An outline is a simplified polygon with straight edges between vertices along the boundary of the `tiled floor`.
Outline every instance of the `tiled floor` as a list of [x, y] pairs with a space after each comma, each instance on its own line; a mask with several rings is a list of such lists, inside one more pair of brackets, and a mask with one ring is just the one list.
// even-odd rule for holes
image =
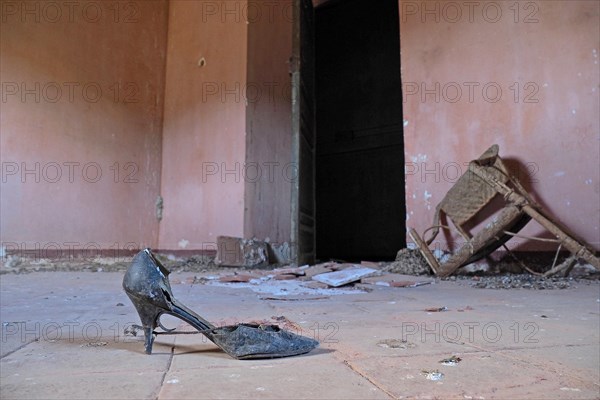
[[[158, 399], [206, 398], [339, 399], [403, 398], [520, 399], [542, 398], [591, 399], [600, 397], [600, 295], [598, 283], [582, 284], [570, 289], [548, 291], [475, 289], [459, 282], [444, 282], [413, 288], [374, 287], [372, 292], [337, 295], [295, 295], [288, 300], [269, 300], [247, 288], [189, 284], [188, 274], [172, 274], [174, 296], [215, 324], [272, 319], [283, 315], [296, 325], [295, 332], [320, 339], [320, 347], [307, 355], [282, 359], [241, 361], [232, 359], [200, 335], [158, 336], [152, 356], [144, 355], [142, 338], [123, 335], [123, 328], [139, 321], [136, 312], [121, 288], [122, 273], [40, 272], [25, 275], [1, 275], [1, 322], [0, 399], [79, 399], [83, 398]], [[172, 318], [164, 318], [164, 323], [187, 331], [188, 326]], [[440, 360], [453, 356], [462, 360], [455, 366], [442, 365]], [[443, 373], [442, 380], [429, 380], [426, 373], [436, 371]], [[425, 312], [426, 308], [447, 306], [446, 312]]]

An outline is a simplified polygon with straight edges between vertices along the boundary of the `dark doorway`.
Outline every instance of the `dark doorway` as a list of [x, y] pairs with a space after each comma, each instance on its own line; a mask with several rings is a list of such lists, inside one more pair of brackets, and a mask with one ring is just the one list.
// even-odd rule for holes
[[400, 49], [398, 0], [354, 0], [338, 1], [332, 0], [315, 10], [316, 132], [316, 240], [317, 258], [323, 260], [333, 258], [353, 261], [393, 259], [397, 251], [406, 245], [405, 228], [405, 215], [403, 127], [400, 67]]

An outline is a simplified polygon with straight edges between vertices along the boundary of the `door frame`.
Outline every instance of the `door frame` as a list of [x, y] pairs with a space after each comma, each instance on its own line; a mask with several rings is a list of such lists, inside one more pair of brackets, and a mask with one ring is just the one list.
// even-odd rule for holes
[[297, 174], [291, 185], [291, 259], [298, 265], [315, 263], [316, 253], [316, 243], [315, 228], [316, 224], [315, 167], [315, 154], [316, 132], [314, 82], [315, 62], [314, 27], [315, 12], [312, 0], [293, 0], [292, 56], [290, 60], [292, 89], [291, 97], [292, 105], [292, 142], [291, 146], [292, 154], [291, 161], [296, 167]]

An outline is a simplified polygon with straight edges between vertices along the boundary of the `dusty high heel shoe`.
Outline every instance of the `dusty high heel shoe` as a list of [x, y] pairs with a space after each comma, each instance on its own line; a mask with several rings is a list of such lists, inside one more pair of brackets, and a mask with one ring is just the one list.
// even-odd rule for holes
[[230, 326], [216, 327], [174, 298], [168, 279], [169, 272], [148, 248], [139, 252], [134, 258], [123, 279], [123, 288], [137, 310], [141, 320], [145, 337], [145, 350], [147, 354], [151, 354], [155, 334], [154, 329], [160, 325], [160, 315], [169, 314], [179, 318], [190, 324], [228, 354], [237, 359], [270, 358], [283, 357], [297, 355], [309, 352], [319, 344], [316, 340], [295, 334], [281, 329], [275, 325], [240, 324]]

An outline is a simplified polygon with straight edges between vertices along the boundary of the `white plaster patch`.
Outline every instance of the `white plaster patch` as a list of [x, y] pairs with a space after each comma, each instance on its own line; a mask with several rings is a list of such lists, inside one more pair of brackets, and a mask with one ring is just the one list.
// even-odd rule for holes
[[406, 127], [408, 127], [409, 123], [409, 122], [408, 120], [404, 120], [403, 122], [403, 126]]
[[429, 200], [430, 199], [432, 198], [432, 194], [431, 194], [426, 190], [424, 193], [424, 199], [427, 209], [427, 210], [431, 210], [431, 204]]
[[426, 162], [427, 160], [427, 155], [419, 153], [417, 156], [413, 156], [411, 157], [411, 161], [415, 163], [422, 162]]
[[169, 380], [165, 383], [171, 384], [175, 384], [179, 383], [179, 380], [177, 379], [171, 379]]
[[576, 114], [576, 110], [574, 109], [572, 109], [571, 112], [574, 116]]
[[443, 251], [444, 250], [438, 249], [434, 249], [433, 254], [438, 260], [439, 262], [444, 263], [450, 258], [451, 254], [451, 253]]
[[178, 244], [179, 247], [184, 249], [188, 246], [190, 242], [188, 240], [184, 239], [183, 239], [179, 241]]
[[565, 171], [559, 171], [554, 174], [555, 177], [560, 177], [565, 176]]

